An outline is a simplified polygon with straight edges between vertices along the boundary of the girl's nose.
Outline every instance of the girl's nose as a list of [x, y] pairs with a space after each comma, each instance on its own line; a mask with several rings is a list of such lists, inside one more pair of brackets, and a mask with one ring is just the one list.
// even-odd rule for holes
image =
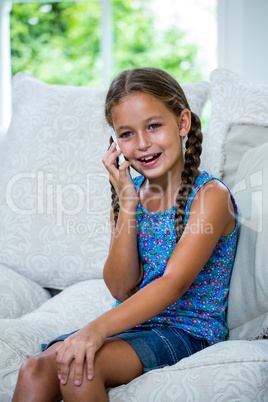
[[139, 150], [144, 151], [148, 149], [152, 144], [150, 137], [146, 132], [142, 131], [143, 132], [139, 132], [137, 137], [138, 147]]

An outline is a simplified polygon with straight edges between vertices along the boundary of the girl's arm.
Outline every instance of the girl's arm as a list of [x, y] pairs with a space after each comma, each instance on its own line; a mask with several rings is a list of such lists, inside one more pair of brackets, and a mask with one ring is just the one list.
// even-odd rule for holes
[[115, 228], [113, 211], [111, 211], [111, 239], [109, 253], [108, 257], [104, 266], [103, 274], [104, 280], [114, 298], [120, 301], [125, 301], [127, 290], [136, 282], [139, 276], [139, 263], [137, 243], [136, 222], [136, 210], [138, 203], [138, 198], [133, 184], [127, 176], [125, 171], [129, 164], [128, 162], [124, 162], [118, 170], [115, 165], [116, 158], [121, 152], [115, 150], [115, 146], [113, 143], [102, 162], [110, 173], [110, 179], [114, 186], [119, 197], [120, 209], [116, 228]]
[[104, 266], [103, 275], [104, 280], [113, 297], [120, 301], [125, 301], [127, 290], [136, 282], [139, 276], [139, 262], [137, 244], [136, 222], [135, 213], [133, 214], [120, 210], [116, 228], [114, 227], [113, 213], [111, 210], [111, 226], [112, 230], [109, 254]]
[[191, 213], [183, 235], [174, 250], [167, 265], [164, 275], [142, 289], [117, 307], [100, 316], [77, 333], [67, 338], [57, 351], [57, 361], [61, 375], [61, 383], [66, 383], [68, 379], [69, 367], [73, 359], [75, 359], [75, 384], [81, 384], [83, 371], [83, 363], [86, 357], [87, 367], [87, 375], [89, 379], [93, 378], [94, 372], [94, 355], [106, 338], [131, 328], [156, 316], [181, 297], [189, 287], [206, 263], [213, 251], [220, 237], [231, 233], [235, 227], [235, 218], [233, 207], [230, 208], [230, 196], [228, 190], [219, 182], [213, 181], [203, 187], [193, 201], [191, 208]]

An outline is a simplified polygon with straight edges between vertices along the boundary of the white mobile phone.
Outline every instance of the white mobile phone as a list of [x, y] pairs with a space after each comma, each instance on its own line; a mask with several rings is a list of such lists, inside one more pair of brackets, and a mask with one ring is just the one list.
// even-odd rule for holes
[[[120, 149], [118, 144], [116, 135], [112, 127], [110, 127], [111, 135], [113, 139], [113, 140], [116, 144], [117, 151], [118, 150]], [[120, 165], [126, 160], [122, 152], [121, 153], [118, 158], [119, 158], [119, 165]], [[127, 167], [126, 172], [127, 176], [132, 180], [131, 174], [130, 173], [130, 169], [128, 168]]]

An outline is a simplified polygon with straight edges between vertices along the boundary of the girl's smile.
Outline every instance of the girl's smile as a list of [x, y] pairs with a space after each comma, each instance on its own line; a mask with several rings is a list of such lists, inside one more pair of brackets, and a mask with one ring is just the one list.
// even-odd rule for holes
[[[147, 178], [153, 180], [166, 176], [168, 172], [175, 173], [176, 177], [180, 176], [184, 164], [184, 160], [182, 150], [182, 138], [188, 134], [189, 126], [185, 131], [185, 116], [183, 116], [184, 109], [179, 117], [166, 108], [164, 103], [150, 95], [140, 92], [135, 92], [113, 107], [112, 114], [114, 128], [118, 139], [119, 146], [126, 159], [132, 163], [132, 167]], [[190, 113], [187, 109], [186, 118], [190, 121]]]
[[156, 153], [158, 154], [149, 154], [139, 158], [138, 160], [141, 166], [148, 167], [153, 165], [158, 162], [159, 158], [161, 157], [161, 153]]

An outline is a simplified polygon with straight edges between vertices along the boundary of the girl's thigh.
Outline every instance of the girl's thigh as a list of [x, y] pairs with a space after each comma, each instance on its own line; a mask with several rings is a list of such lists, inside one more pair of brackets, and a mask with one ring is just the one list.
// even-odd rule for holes
[[96, 352], [94, 367], [96, 378], [100, 377], [103, 381], [106, 387], [111, 387], [126, 384], [143, 373], [143, 367], [141, 361], [136, 352], [129, 343], [117, 338], [108, 338], [100, 349]]
[[64, 400], [68, 400], [83, 401], [88, 400], [97, 401], [108, 401], [106, 390], [106, 388], [125, 384], [142, 374], [142, 364], [135, 351], [128, 343], [122, 340], [114, 338], [108, 338], [97, 352], [94, 361], [94, 374], [93, 379], [89, 380], [87, 377], [86, 368], [86, 361], [84, 364], [83, 376], [81, 385], [75, 385], [75, 360], [71, 363], [69, 376], [67, 384], [61, 386], [61, 393]]
[[[107, 339], [102, 346], [96, 353], [94, 364], [95, 373], [98, 375], [102, 375], [107, 385], [105, 386], [113, 386], [129, 382], [141, 374], [143, 369], [142, 364], [135, 350], [130, 344], [120, 339], [112, 337]], [[51, 356], [59, 345], [59, 342], [63, 341], [77, 331], [75, 331], [68, 334], [64, 334], [53, 340], [48, 344], [43, 344], [42, 347], [43, 353], [39, 356]], [[74, 365], [73, 363], [70, 372], [70, 378], [74, 377]]]

